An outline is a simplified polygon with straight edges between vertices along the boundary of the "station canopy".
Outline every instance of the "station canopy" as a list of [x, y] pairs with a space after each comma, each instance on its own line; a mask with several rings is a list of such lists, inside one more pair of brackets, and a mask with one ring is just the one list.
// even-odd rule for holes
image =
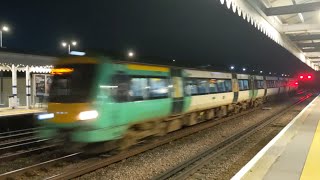
[[12, 65], [14, 65], [17, 71], [20, 72], [24, 72], [26, 71], [26, 67], [29, 67], [30, 71], [30, 72], [37, 73], [49, 73], [53, 66], [52, 66], [55, 60], [56, 62], [57, 58], [56, 57], [50, 56], [39, 55], [31, 54], [20, 53], [12, 52], [0, 51], [0, 71], [11, 71], [12, 69]]
[[315, 70], [320, 70], [319, 65], [320, 67], [320, 0], [220, 0], [221, 4], [225, 5], [235, 13], [242, 17], [262, 32], [288, 50], [303, 62]]

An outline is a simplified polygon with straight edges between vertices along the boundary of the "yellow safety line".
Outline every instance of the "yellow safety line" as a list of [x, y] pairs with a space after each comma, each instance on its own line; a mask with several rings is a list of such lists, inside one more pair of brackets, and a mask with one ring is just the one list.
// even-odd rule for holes
[[302, 176], [301, 174], [300, 180], [320, 180], [320, 124], [318, 121], [318, 125], [309, 151], [305, 165], [303, 169]]

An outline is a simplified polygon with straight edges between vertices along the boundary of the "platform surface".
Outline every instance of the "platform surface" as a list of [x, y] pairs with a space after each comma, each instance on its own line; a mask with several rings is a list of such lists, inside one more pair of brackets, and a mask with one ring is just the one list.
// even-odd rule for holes
[[26, 109], [26, 107], [19, 107], [14, 109], [10, 108], [0, 108], [0, 118], [3, 117], [16, 116], [23, 115], [34, 114], [39, 113], [46, 112], [46, 109], [44, 108], [38, 108]]
[[307, 180], [320, 180], [320, 122], [319, 124], [320, 116], [320, 97], [318, 96], [302, 111], [271, 141], [250, 161], [231, 179], [236, 180], [240, 179], [253, 180], [262, 179], [267, 180], [296, 180], [300, 179]]

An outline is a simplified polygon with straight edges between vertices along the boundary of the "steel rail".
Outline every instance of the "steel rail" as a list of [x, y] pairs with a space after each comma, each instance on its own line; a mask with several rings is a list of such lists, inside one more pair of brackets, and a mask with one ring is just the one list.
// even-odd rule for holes
[[7, 153], [7, 152], [19, 150], [25, 148], [29, 148], [33, 147], [38, 146], [49, 140], [50, 139], [38, 139], [31, 141], [30, 142], [30, 138], [28, 141], [20, 143], [21, 144], [16, 144], [8, 146], [2, 147], [0, 149], [0, 153]]
[[81, 152], [77, 152], [77, 153], [70, 154], [65, 156], [50, 160], [43, 162], [19, 169], [12, 171], [1, 174], [0, 175], [0, 179], [6, 179], [16, 177], [16, 176], [24, 174], [24, 173], [39, 169], [41, 168], [50, 166], [62, 161], [64, 161], [71, 158], [76, 157], [76, 156], [81, 154]]
[[33, 141], [40, 139], [36, 137], [32, 137], [30, 138], [25, 139], [21, 139], [11, 142], [7, 142], [0, 144], [0, 148], [6, 147], [14, 145], [23, 143]]
[[0, 162], [5, 162], [15, 160], [15, 159], [25, 157], [32, 154], [43, 152], [58, 147], [58, 145], [47, 145], [49, 146], [38, 147], [40, 148], [35, 148], [31, 150], [28, 150], [21, 152], [16, 153], [3, 156], [0, 156]]
[[0, 141], [8, 140], [11, 139], [16, 138], [29, 136], [33, 135], [38, 131], [31, 131], [29, 132], [23, 132], [18, 134], [14, 134], [3, 136], [0, 137]]
[[9, 135], [21, 133], [31, 131], [39, 130], [41, 128], [27, 128], [29, 129], [24, 129], [12, 131], [4, 132], [0, 133], [0, 137], [3, 136], [8, 136]]

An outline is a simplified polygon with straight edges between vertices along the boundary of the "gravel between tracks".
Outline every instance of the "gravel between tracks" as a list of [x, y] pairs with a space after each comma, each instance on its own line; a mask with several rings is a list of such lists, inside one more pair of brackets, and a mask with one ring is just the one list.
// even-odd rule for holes
[[[248, 138], [243, 142], [233, 148], [232, 148], [225, 152], [216, 159], [215, 159], [209, 164], [205, 166], [200, 170], [188, 179], [194, 179], [227, 180], [231, 178], [235, 174], [249, 161], [274, 137], [308, 104], [305, 102], [297, 106], [292, 110], [282, 116], [273, 123], [266, 128], [263, 129], [256, 133], [255, 135]], [[310, 102], [309, 100], [306, 101]]]
[[[287, 102], [279, 103], [265, 104], [266, 107], [271, 107], [271, 110], [264, 110], [260, 109], [247, 116], [238, 118], [221, 124], [211, 128], [201, 131], [197, 133], [151, 150], [133, 157], [111, 165], [105, 168], [103, 168], [78, 178], [76, 179], [145, 179], [149, 179], [162, 172], [197, 154], [198, 152], [203, 151], [213, 145], [218, 143], [241, 129], [244, 129], [287, 107], [298, 99], [299, 97], [287, 99]], [[229, 159], [224, 159], [223, 162], [229, 161]], [[234, 168], [238, 170], [242, 166]], [[231, 174], [237, 172], [234, 169]], [[231, 177], [229, 174], [227, 180]], [[250, 160], [249, 155], [247, 160]]]

